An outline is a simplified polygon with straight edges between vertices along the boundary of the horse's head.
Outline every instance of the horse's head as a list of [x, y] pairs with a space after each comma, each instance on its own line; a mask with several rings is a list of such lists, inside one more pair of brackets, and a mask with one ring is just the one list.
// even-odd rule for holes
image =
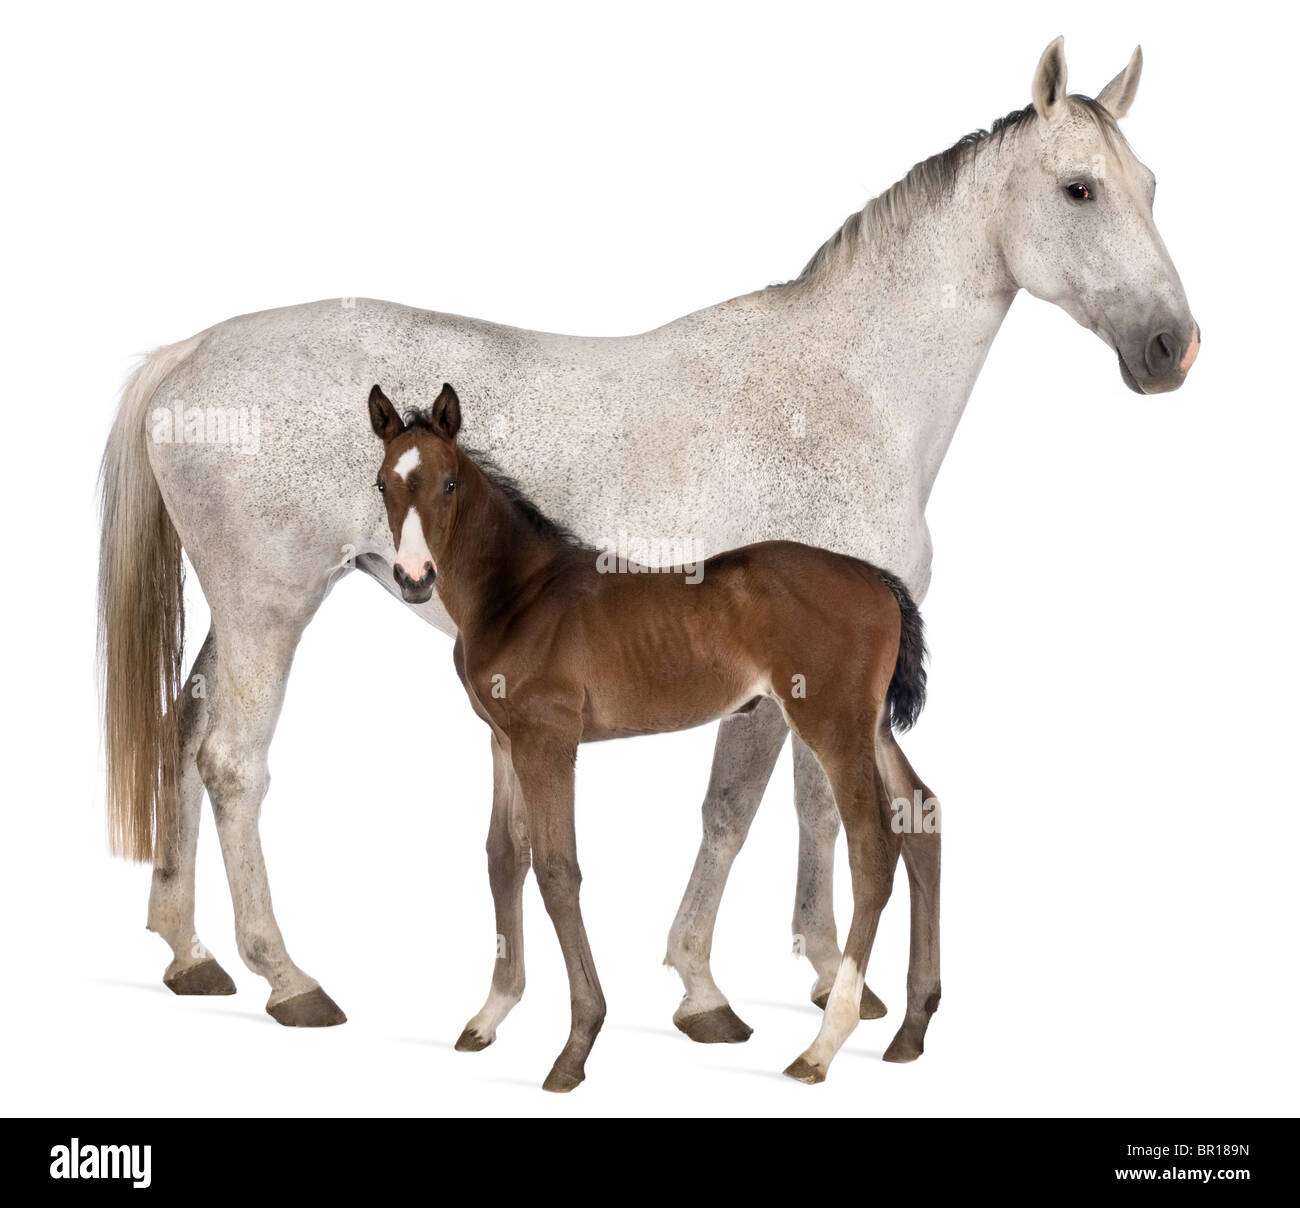
[[445, 383], [428, 416], [412, 414], [405, 423], [377, 383], [370, 393], [368, 406], [372, 427], [384, 443], [384, 458], [375, 482], [383, 497], [396, 552], [393, 575], [407, 603], [424, 603], [431, 597], [436, 579], [437, 557], [444, 547], [454, 516], [459, 455], [456, 440], [461, 421], [459, 400], [453, 388]]
[[1063, 39], [1057, 38], [1042, 55], [1032, 85], [1036, 120], [1023, 124], [1014, 140], [1014, 162], [999, 209], [1000, 247], [1015, 285], [1058, 305], [1116, 349], [1123, 381], [1139, 393], [1156, 393], [1180, 387], [1196, 357], [1201, 339], [1178, 276], [1151, 216], [1156, 179], [1131, 151], [1116, 124], [1133, 102], [1142, 67], [1141, 49], [1095, 99], [1067, 95]]

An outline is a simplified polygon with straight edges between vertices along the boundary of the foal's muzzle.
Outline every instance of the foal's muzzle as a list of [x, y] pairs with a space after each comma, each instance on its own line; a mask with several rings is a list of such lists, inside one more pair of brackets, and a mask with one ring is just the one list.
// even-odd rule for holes
[[433, 594], [436, 574], [433, 564], [427, 560], [424, 565], [424, 572], [419, 579], [414, 579], [399, 565], [394, 565], [393, 574], [404, 600], [409, 603], [416, 604], [427, 602]]

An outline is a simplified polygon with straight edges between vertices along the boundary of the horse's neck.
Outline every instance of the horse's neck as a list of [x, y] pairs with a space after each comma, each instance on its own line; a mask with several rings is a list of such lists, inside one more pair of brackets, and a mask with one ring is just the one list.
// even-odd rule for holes
[[468, 618], [488, 616], [515, 599], [524, 586], [559, 551], [559, 543], [538, 532], [522, 515], [516, 505], [468, 459], [462, 459], [458, 482], [462, 503], [439, 567], [439, 594], [450, 617], [461, 629]]
[[876, 462], [885, 448], [908, 463], [922, 508], [986, 356], [1016, 292], [996, 243], [996, 206], [1006, 171], [993, 155], [966, 167], [950, 196], [919, 211], [903, 226], [874, 230], [864, 214], [862, 236], [851, 257], [842, 253], [816, 271], [806, 283], [788, 287], [793, 320], [803, 325], [856, 398], [855, 413], [844, 418], [849, 434], [863, 441], [862, 455]]

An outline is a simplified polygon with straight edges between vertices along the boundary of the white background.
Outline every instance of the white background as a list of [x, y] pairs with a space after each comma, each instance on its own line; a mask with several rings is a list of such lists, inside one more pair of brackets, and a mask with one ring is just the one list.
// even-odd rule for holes
[[[1295, 486], [1294, 33], [1287, 8], [1238, 4], [1206, 21], [1181, 4], [878, 5], [415, 6], [352, 4], [32, 7], [6, 15], [3, 339], [7, 413], [2, 481], [11, 535], [4, 573], [3, 1110], [9, 1113], [1051, 1114], [1288, 1114], [1295, 1112]], [[732, 876], [713, 948], [717, 979], [756, 1034], [746, 1046], [694, 1046], [671, 1027], [680, 984], [659, 961], [695, 853], [713, 730], [583, 749], [578, 790], [584, 909], [610, 1012], [581, 1089], [564, 1098], [537, 1089], [568, 1029], [561, 956], [532, 881], [527, 891], [528, 991], [490, 1051], [464, 1056], [450, 1047], [488, 988], [494, 931], [483, 849], [491, 788], [488, 740], [453, 679], [449, 644], [360, 576], [338, 588], [302, 642], [277, 738], [262, 828], [278, 915], [292, 952], [351, 1016], [338, 1030], [288, 1031], [262, 1013], [267, 988], [237, 960], [226, 883], [206, 805], [198, 871], [200, 932], [240, 985], [233, 999], [176, 999], [160, 986], [166, 948], [143, 928], [149, 873], [106, 856], [93, 658], [95, 468], [132, 356], [238, 313], [323, 297], [366, 294], [548, 330], [609, 334], [638, 331], [794, 273], [853, 208], [963, 133], [1025, 103], [1038, 54], [1065, 31], [1072, 90], [1095, 94], [1142, 41], [1147, 67], [1125, 133], [1160, 179], [1156, 216], [1204, 333], [1202, 357], [1181, 393], [1142, 399], [1122, 386], [1113, 354], [1060, 312], [1022, 295], [994, 347], [934, 492], [931, 704], [906, 748], [945, 803], [943, 1004], [916, 1065], [879, 1061], [903, 1010], [907, 925], [901, 878], [868, 972], [891, 1015], [859, 1027], [820, 1088], [779, 1077], [817, 1030], [809, 967], [789, 955], [796, 840], [787, 750]], [[429, 680], [394, 729], [393, 681]], [[190, 579], [191, 652], [207, 626], [202, 597]], [[849, 884], [841, 846], [837, 894], [846, 927]]]

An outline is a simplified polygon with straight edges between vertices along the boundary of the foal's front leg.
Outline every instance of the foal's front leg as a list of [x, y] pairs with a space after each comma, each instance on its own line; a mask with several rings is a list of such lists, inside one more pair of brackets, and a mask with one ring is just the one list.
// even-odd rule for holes
[[497, 934], [497, 953], [490, 993], [481, 1011], [468, 1023], [454, 1047], [461, 1051], [480, 1051], [494, 1042], [497, 1028], [521, 997], [525, 986], [522, 891], [530, 864], [528, 829], [520, 792], [508, 755], [494, 735], [492, 742], [494, 785], [492, 816], [487, 844], [489, 878], [494, 899]]
[[574, 1089], [585, 1078], [585, 1061], [605, 1018], [605, 1004], [580, 913], [579, 898], [580, 873], [577, 860], [574, 824], [574, 768], [578, 730], [511, 725], [511, 757], [524, 802], [533, 855], [533, 865], [544, 902], [555, 927], [567, 966], [571, 996], [571, 1033], [542, 1088], [562, 1093]]

